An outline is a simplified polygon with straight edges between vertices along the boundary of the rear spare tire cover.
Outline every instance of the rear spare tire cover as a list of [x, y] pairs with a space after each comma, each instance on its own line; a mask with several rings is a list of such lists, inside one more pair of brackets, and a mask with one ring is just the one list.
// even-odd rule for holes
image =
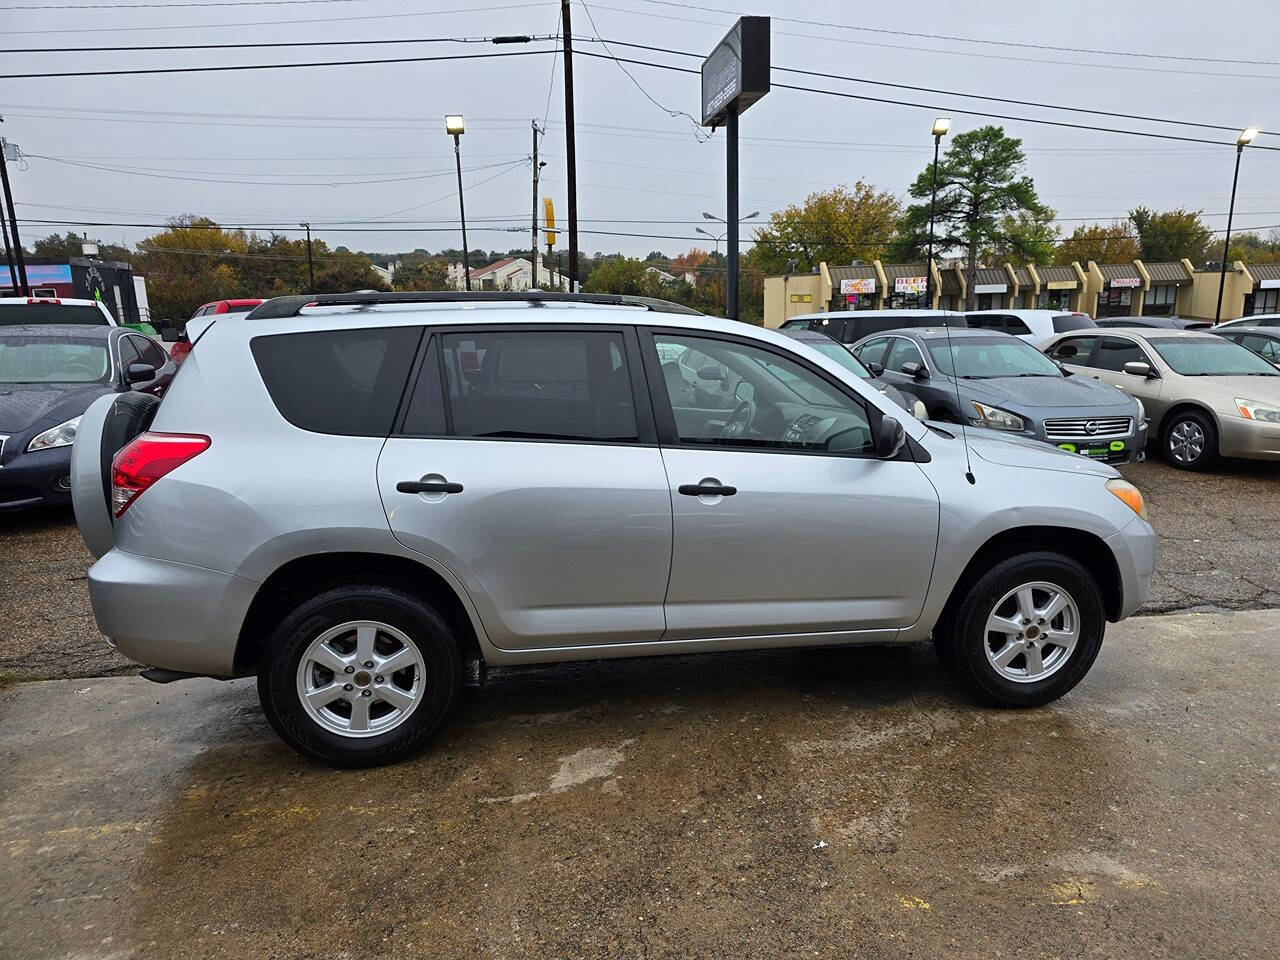
[[114, 545], [114, 529], [110, 498], [110, 471], [112, 459], [119, 450], [148, 427], [161, 401], [154, 396], [132, 392], [104, 396], [95, 401], [82, 416], [72, 450], [72, 502], [79, 530], [87, 547], [96, 558], [104, 555]]

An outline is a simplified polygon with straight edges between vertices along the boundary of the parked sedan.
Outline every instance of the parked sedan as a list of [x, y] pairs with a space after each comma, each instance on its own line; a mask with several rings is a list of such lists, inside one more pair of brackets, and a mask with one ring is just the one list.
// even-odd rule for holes
[[1213, 327], [1212, 321], [1207, 320], [1175, 316], [1144, 316], [1142, 317], [1111, 317], [1098, 320], [1096, 325], [1103, 328], [1119, 327], [1157, 328], [1179, 330], [1202, 329]]
[[1213, 328], [1212, 331], [1242, 346], [1280, 368], [1280, 328], [1246, 328], [1232, 326]]
[[1170, 331], [1136, 328], [1114, 328], [1083, 335], [1073, 333], [1052, 338], [1042, 349], [1066, 368], [1111, 383], [1142, 402], [1149, 414], [1151, 427], [1171, 465], [1184, 469], [1199, 470], [1209, 467], [1218, 456], [1257, 459], [1280, 459], [1280, 370], [1256, 354], [1214, 331]]
[[105, 325], [0, 326], [0, 509], [15, 509], [44, 503], [69, 504], [71, 449], [82, 414], [94, 400], [105, 394], [132, 391], [160, 394], [171, 379], [175, 366], [155, 341], [125, 329]]
[[921, 401], [900, 391], [882, 377], [883, 367], [869, 368], [854, 356], [847, 346], [836, 341], [826, 334], [807, 330], [785, 329], [779, 331], [784, 335], [803, 343], [842, 366], [860, 378], [868, 381], [884, 395], [920, 420], [927, 419], [927, 410]]
[[1233, 328], [1242, 327], [1280, 327], [1280, 314], [1254, 314], [1247, 316], [1222, 322], [1216, 326]]
[[865, 365], [880, 364], [885, 368], [884, 379], [924, 402], [932, 419], [990, 428], [1051, 443], [1067, 451], [1116, 464], [1143, 459], [1146, 439], [1143, 404], [1092, 378], [1069, 376], [1061, 367], [1015, 336], [983, 330], [925, 328], [896, 331], [868, 338], [852, 348]]

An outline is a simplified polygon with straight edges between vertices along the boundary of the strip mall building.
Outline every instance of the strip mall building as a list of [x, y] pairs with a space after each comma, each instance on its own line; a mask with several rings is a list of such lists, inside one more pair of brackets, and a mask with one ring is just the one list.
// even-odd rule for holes
[[[1096, 317], [1167, 315], [1213, 319], [1219, 288], [1219, 271], [1196, 270], [1188, 259], [1175, 262], [1106, 264], [1072, 262], [1067, 265], [982, 267], [977, 270], [974, 288], [976, 309], [1051, 309], [1081, 311]], [[925, 296], [926, 272], [924, 264], [885, 264], [878, 260], [844, 267], [823, 262], [815, 272], [765, 278], [765, 326], [777, 327], [793, 316], [823, 311], [918, 308], [964, 309], [967, 291], [966, 273], [962, 265], [940, 266], [933, 262], [928, 303]], [[1247, 265], [1239, 261], [1229, 266], [1223, 288], [1222, 319], [1228, 319], [1256, 313], [1280, 312], [1280, 264]]]

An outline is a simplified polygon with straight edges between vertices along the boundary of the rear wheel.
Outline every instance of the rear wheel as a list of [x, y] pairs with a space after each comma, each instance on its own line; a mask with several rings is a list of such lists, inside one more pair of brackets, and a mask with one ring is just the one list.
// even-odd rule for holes
[[303, 603], [277, 627], [267, 645], [258, 677], [259, 696], [268, 719], [281, 738], [306, 756], [338, 766], [366, 766], [398, 762], [422, 748], [438, 728], [453, 701], [461, 678], [460, 654], [450, 626], [435, 610], [408, 592], [376, 585], [351, 585], [331, 589]]
[[1071, 690], [1088, 672], [1101, 647], [1105, 626], [1105, 615], [1101, 591], [1091, 575], [1076, 560], [1060, 554], [1045, 552], [1014, 556], [1001, 561], [971, 585], [939, 627], [935, 641], [940, 659], [974, 697], [993, 705], [1026, 707], [1044, 705]]
[[1218, 454], [1218, 441], [1216, 427], [1211, 417], [1199, 411], [1186, 411], [1175, 414], [1166, 424], [1164, 432], [1164, 450], [1167, 460], [1177, 468], [1196, 471], [1206, 469], [1216, 461]]

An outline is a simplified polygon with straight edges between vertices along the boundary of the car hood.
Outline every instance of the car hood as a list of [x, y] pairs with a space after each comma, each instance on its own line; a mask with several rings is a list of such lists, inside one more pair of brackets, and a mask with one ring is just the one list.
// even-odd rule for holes
[[1104, 382], [1086, 376], [1074, 375], [1069, 377], [1004, 377], [976, 380], [961, 380], [962, 389], [979, 399], [987, 399], [998, 406], [1003, 401], [1023, 408], [1072, 407], [1106, 407], [1129, 406], [1131, 401], [1122, 391]]
[[1228, 408], [1235, 410], [1234, 398], [1239, 398], [1280, 404], [1280, 377], [1256, 376], [1181, 376], [1178, 381], [1180, 396], [1196, 397], [1205, 389], [1215, 391], [1223, 398]]
[[[971, 453], [987, 462], [1005, 466], [1041, 469], [1111, 478], [1121, 476], [1114, 468], [1104, 463], [1061, 450], [1043, 442], [984, 428], [969, 427], [966, 432]], [[948, 432], [956, 430], [955, 426], [947, 425]]]
[[59, 417], [59, 422], [79, 416], [98, 397], [114, 391], [108, 385], [97, 383], [83, 384], [0, 384], [0, 433], [11, 434], [20, 433], [47, 419]]

